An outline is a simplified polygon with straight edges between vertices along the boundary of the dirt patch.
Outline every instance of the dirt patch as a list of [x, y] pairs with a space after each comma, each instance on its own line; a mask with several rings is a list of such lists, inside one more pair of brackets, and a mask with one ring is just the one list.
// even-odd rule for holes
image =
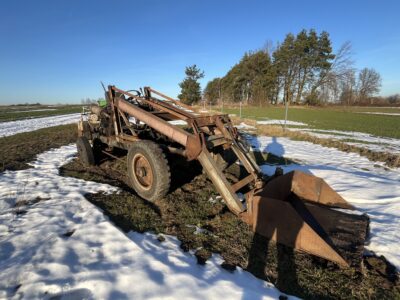
[[[121, 193], [106, 195], [101, 193], [87, 195], [88, 199], [103, 210], [115, 224], [125, 231], [135, 230], [140, 232], [149, 231], [174, 235], [181, 241], [181, 248], [185, 251], [196, 250], [196, 256], [200, 264], [206, 263], [211, 253], [218, 253], [225, 259], [222, 267], [233, 273], [237, 266], [246, 269], [258, 277], [271, 282], [277, 286], [281, 291], [307, 299], [400, 299], [400, 287], [397, 273], [383, 257], [365, 257], [360, 268], [341, 269], [334, 264], [322, 259], [294, 251], [290, 248], [275, 244], [267, 239], [252, 232], [249, 227], [230, 212], [217, 194], [212, 184], [202, 172], [197, 162], [188, 163], [179, 157], [169, 157], [172, 173], [172, 185], [170, 193], [164, 198], [153, 204], [138, 197], [126, 184], [126, 167], [124, 161], [106, 160], [96, 167], [85, 168], [76, 159], [61, 169], [61, 174], [115, 185], [121, 187]], [[270, 156], [261, 159], [269, 159], [270, 163], [283, 163], [279, 158]]]
[[0, 172], [6, 170], [19, 170], [31, 167], [26, 163], [33, 161], [36, 155], [46, 151], [52, 148], [57, 148], [76, 141], [77, 135], [76, 124], [71, 124], [69, 125], [64, 125], [36, 130], [36, 131], [20, 133], [15, 135], [0, 138]]

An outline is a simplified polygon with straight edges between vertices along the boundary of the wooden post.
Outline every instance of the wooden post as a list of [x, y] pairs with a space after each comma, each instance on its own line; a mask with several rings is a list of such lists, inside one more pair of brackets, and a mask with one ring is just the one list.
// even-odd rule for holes
[[288, 99], [286, 99], [285, 106], [285, 113], [284, 128], [284, 133], [286, 130], [287, 121], [288, 111]]

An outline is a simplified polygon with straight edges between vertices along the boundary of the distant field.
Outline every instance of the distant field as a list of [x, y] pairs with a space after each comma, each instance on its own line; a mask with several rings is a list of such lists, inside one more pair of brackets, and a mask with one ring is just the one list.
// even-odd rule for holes
[[[355, 107], [347, 108], [337, 107], [323, 108], [289, 107], [288, 120], [306, 123], [312, 128], [330, 130], [353, 131], [362, 132], [384, 137], [400, 138], [400, 115], [367, 114], [364, 112], [383, 113], [389, 113], [400, 114], [400, 108]], [[283, 107], [248, 107], [242, 109], [242, 117], [259, 120], [272, 119], [284, 119], [285, 112]], [[239, 115], [239, 108], [224, 108], [224, 112]]]
[[82, 111], [82, 105], [73, 105], [53, 106], [37, 105], [32, 106], [0, 106], [0, 122], [12, 121], [30, 118], [44, 117], [49, 116], [68, 114], [73, 113], [77, 113]]

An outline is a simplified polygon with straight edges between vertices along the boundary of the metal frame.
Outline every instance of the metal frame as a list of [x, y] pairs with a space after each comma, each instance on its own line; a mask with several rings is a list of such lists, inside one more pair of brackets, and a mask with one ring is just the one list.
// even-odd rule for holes
[[[110, 85], [105, 93], [109, 107], [108, 111], [92, 109], [101, 118], [106, 118], [112, 123], [113, 133], [96, 133], [98, 138], [111, 147], [129, 149], [132, 144], [141, 140], [140, 130], [129, 121], [129, 117], [133, 117], [154, 135], [161, 136], [165, 142], [163, 146], [171, 152], [186, 156], [188, 160], [198, 160], [231, 211], [251, 226], [255, 232], [297, 249], [328, 259], [344, 266], [348, 265], [327, 233], [334, 229], [336, 222], [331, 220], [345, 213], [330, 210], [331, 207], [353, 209], [344, 199], [329, 187], [322, 179], [296, 171], [277, 177], [265, 183], [259, 167], [240, 143], [238, 132], [227, 114], [213, 114], [201, 115], [194, 112], [188, 106], [149, 87], [145, 87], [142, 95], [129, 92]], [[249, 175], [231, 185], [213, 157], [217, 147], [232, 150]], [[251, 190], [246, 195], [246, 203], [241, 202], [236, 193], [246, 187]], [[187, 123], [188, 129], [184, 129], [167, 121], [182, 120]], [[81, 123], [80, 130], [85, 130]], [[356, 221], [361, 218], [353, 217]], [[162, 98], [155, 98], [153, 94]], [[318, 205], [317, 209], [313, 206]]]

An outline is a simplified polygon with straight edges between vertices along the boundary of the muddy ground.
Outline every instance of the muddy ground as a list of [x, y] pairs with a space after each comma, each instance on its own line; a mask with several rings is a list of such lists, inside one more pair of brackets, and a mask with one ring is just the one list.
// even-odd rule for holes
[[[131, 230], [142, 232], [149, 231], [159, 234], [159, 239], [162, 243], [162, 234], [170, 234], [178, 237], [181, 242], [181, 247], [184, 251], [195, 250], [198, 263], [204, 264], [212, 253], [219, 253], [225, 260], [222, 266], [231, 272], [235, 271], [236, 266], [246, 269], [258, 277], [273, 283], [283, 292], [308, 299], [400, 299], [400, 283], [395, 269], [382, 257], [364, 257], [360, 267], [355, 268], [341, 269], [334, 264], [322, 259], [294, 251], [289, 248], [276, 244], [252, 232], [247, 225], [233, 215], [217, 195], [212, 184], [202, 172], [201, 168], [197, 162], [187, 162], [178, 156], [169, 156], [170, 168], [173, 170], [171, 192], [164, 198], [153, 204], [139, 198], [127, 184], [126, 171], [126, 163], [122, 155], [122, 160], [108, 159], [101, 162], [99, 166], [85, 168], [77, 159], [66, 165], [59, 171], [64, 175], [110, 184], [122, 188], [120, 193], [111, 195], [99, 194], [88, 194], [87, 199], [102, 209], [118, 227], [127, 232]], [[282, 159], [271, 155], [263, 158], [270, 163], [281, 163]], [[285, 159], [286, 164], [291, 162]]]

